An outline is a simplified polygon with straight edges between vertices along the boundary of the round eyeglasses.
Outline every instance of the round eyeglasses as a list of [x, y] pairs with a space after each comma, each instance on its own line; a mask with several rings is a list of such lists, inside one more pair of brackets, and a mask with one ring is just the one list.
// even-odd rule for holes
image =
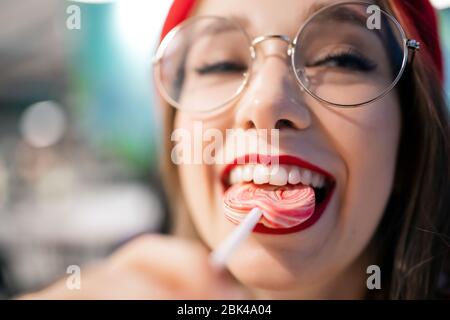
[[300, 89], [320, 101], [338, 107], [356, 107], [376, 101], [390, 92], [398, 82], [404, 71], [408, 61], [409, 49], [414, 53], [420, 47], [418, 42], [407, 38], [399, 22], [391, 15], [374, 4], [359, 2], [344, 2], [327, 6], [319, 10], [303, 23], [292, 42], [287, 35], [266, 35], [251, 39], [243, 27], [236, 20], [215, 16], [198, 16], [187, 20], [170, 31], [158, 47], [154, 60], [154, 74], [156, 83], [163, 97], [173, 106], [179, 109], [197, 113], [211, 112], [228, 105], [243, 92], [250, 80], [254, 63], [257, 59], [257, 46], [263, 42], [272, 39], [287, 42], [287, 57]]

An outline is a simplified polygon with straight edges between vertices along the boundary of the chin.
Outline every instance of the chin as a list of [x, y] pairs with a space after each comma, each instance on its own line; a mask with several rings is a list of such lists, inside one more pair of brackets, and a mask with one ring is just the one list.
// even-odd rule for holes
[[255, 289], [279, 291], [286, 291], [294, 288], [298, 282], [296, 275], [285, 268], [279, 262], [270, 257], [265, 257], [248, 259], [237, 256], [229, 262], [229, 269], [230, 271], [238, 281], [247, 287]]

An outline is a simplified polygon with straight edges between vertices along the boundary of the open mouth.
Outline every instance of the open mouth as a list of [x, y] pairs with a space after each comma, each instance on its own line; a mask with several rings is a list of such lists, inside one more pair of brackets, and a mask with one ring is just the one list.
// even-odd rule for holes
[[248, 155], [234, 161], [224, 169], [221, 178], [224, 189], [224, 206], [227, 219], [236, 224], [240, 223], [252, 208], [258, 207], [264, 211], [263, 217], [254, 230], [255, 232], [277, 234], [284, 234], [297, 232], [313, 225], [320, 217], [325, 210], [332, 196], [335, 184], [335, 180], [333, 176], [324, 170], [299, 158], [287, 155], [273, 157]]

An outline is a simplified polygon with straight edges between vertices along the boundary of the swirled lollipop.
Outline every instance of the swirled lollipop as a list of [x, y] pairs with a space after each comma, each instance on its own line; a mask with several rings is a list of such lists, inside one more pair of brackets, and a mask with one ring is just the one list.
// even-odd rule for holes
[[300, 224], [310, 218], [314, 212], [315, 206], [315, 194], [313, 188], [301, 184], [285, 186], [257, 185], [250, 183], [232, 185], [228, 190], [223, 197], [226, 216], [229, 220], [237, 224], [241, 222], [252, 208], [259, 207], [264, 213], [260, 223], [269, 228], [289, 228]]

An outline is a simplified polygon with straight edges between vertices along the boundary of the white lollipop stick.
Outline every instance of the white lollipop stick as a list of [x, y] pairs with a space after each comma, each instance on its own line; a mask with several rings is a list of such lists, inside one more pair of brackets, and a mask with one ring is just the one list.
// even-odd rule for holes
[[259, 208], [255, 207], [249, 213], [230, 235], [214, 250], [211, 252], [210, 257], [211, 264], [219, 269], [225, 267], [226, 264], [229, 258], [234, 252], [241, 242], [245, 240], [249, 236], [253, 229], [261, 218], [263, 212]]

